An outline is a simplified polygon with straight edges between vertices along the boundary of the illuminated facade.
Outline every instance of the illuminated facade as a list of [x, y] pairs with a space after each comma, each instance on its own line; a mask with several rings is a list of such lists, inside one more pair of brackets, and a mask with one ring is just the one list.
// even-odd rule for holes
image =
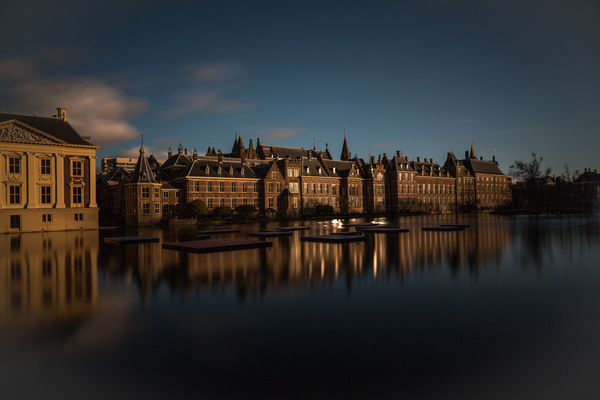
[[96, 147], [88, 139], [81, 136], [67, 121], [65, 109], [59, 107], [57, 115], [51, 118], [7, 113], [0, 113], [0, 233], [96, 229], [98, 225], [98, 208], [96, 202]]

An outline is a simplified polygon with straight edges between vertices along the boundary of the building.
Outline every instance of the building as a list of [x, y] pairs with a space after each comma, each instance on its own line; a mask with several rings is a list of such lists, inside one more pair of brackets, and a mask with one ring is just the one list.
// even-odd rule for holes
[[115, 157], [111, 158], [105, 158], [101, 159], [101, 172], [104, 173], [109, 174], [115, 171], [119, 168], [122, 168], [127, 171], [132, 172], [135, 168], [137, 161], [138, 160], [134, 158], [130, 158]]
[[81, 136], [67, 121], [66, 109], [60, 107], [55, 117], [44, 117], [0, 112], [0, 233], [94, 229], [98, 228], [98, 208], [96, 202], [96, 152], [98, 148], [91, 143], [89, 138]]
[[[451, 151], [442, 167], [430, 158], [410, 160], [399, 151], [390, 159], [384, 154], [367, 162], [357, 157], [351, 158], [345, 134], [340, 160], [334, 160], [327, 146], [324, 150], [285, 147], [262, 144], [257, 138], [255, 148], [252, 139], [246, 149], [241, 137], [236, 134], [231, 153], [224, 154], [209, 147], [205, 156], [199, 156], [195, 151], [189, 152], [180, 145], [176, 154], [169, 150], [167, 159], [161, 166], [152, 157], [146, 158], [142, 149], [134, 171], [123, 180], [123, 167], [102, 181], [102, 188], [97, 189], [104, 199], [111, 199], [105, 208], [127, 214], [126, 222], [131, 225], [155, 223], [162, 219], [180, 217], [184, 205], [195, 200], [202, 200], [211, 212], [220, 206], [234, 209], [240, 205], [255, 205], [260, 215], [268, 217], [289, 218], [335, 213], [342, 214], [415, 212], [436, 213], [451, 213], [480, 208], [489, 208], [499, 206], [510, 199], [509, 180], [500, 170], [496, 161], [477, 160], [472, 145], [470, 153], [465, 151], [465, 159], [459, 160]], [[119, 187], [129, 188], [125, 194], [111, 196], [106, 193]]]

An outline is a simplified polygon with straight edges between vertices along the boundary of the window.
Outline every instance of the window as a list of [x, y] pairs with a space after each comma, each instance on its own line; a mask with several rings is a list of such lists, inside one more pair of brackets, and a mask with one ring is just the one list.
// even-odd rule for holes
[[278, 177], [277, 172], [272, 172], [272, 179], [277, 179]]
[[223, 198], [222, 197], [219, 201], [219, 205], [222, 207], [225, 206], [225, 199]]
[[269, 208], [273, 208], [274, 206], [274, 201], [272, 197], [269, 197], [268, 200], [268, 206]]
[[20, 157], [9, 157], [9, 173], [14, 174], [19, 174], [21, 173], [20, 168]]
[[163, 198], [169, 198], [169, 192], [167, 191], [163, 191]]
[[142, 214], [147, 215], [150, 213], [150, 204], [148, 203], [142, 203]]
[[253, 189], [254, 193], [258, 192], [258, 182], [254, 182], [253, 187]]
[[175, 198], [179, 198], [180, 197], [180, 193], [181, 192], [177, 191], [175, 193]]
[[199, 192], [200, 190], [200, 182], [198, 181], [194, 181], [194, 190], [195, 192]]
[[148, 187], [142, 187], [141, 190], [141, 198], [147, 199], [148, 197], [149, 199], [149, 192], [150, 192]]
[[212, 192], [213, 188], [212, 181], [208, 181], [207, 184], [207, 190], [208, 192]]
[[232, 209], [235, 209], [237, 206], [237, 198], [232, 198], [231, 201], [231, 205]]
[[220, 181], [219, 184], [219, 192], [224, 192], [225, 190], [225, 183], [222, 181]]
[[236, 192], [236, 182], [231, 182], [231, 192]]
[[75, 205], [81, 205], [83, 201], [82, 200], [82, 187], [80, 186], [74, 186], [72, 189], [72, 203]]
[[207, 201], [207, 205], [209, 209], [212, 209], [213, 207], [213, 200], [212, 198], [208, 198]]
[[294, 197], [292, 198], [293, 202], [293, 208], [298, 208], [298, 198], [296, 197]]
[[329, 194], [329, 185], [327, 184], [324, 185], [325, 193], [325, 194]]
[[243, 182], [242, 185], [242, 190], [245, 194], [248, 190], [247, 185], [247, 182]]
[[20, 220], [20, 215], [10, 215], [10, 228], [13, 229], [20, 229], [21, 225], [20, 223], [21, 219]]
[[159, 203], [155, 203], [155, 214], [160, 214], [161, 212], [160, 204]]
[[9, 187], [9, 204], [20, 204], [21, 202], [21, 187], [16, 185], [12, 185], [10, 186]]
[[47, 175], [51, 174], [51, 160], [49, 159], [41, 159], [40, 162], [40, 171], [42, 175]]
[[43, 214], [42, 217], [42, 222], [52, 222], [52, 215], [50, 214]]
[[243, 205], [247, 205], [248, 203], [248, 199], [247, 198], [243, 198]]
[[50, 204], [51, 202], [51, 186], [41, 186], [41, 203], [44, 204]]
[[287, 171], [287, 175], [288, 177], [292, 177], [293, 175], [293, 170], [289, 169]]
[[274, 187], [272, 182], [268, 182], [267, 187], [267, 192], [269, 193], [273, 193], [273, 189]]
[[299, 176], [299, 172], [301, 172], [297, 169], [295, 169], [293, 170], [294, 176], [294, 177], [298, 177]]
[[75, 176], [82, 176], [82, 161], [78, 161], [76, 160], [72, 162], [72, 175]]
[[303, 184], [304, 193], [307, 194], [308, 194], [308, 184], [309, 183], [305, 182]]
[[312, 193], [315, 194], [316, 192], [316, 184], [314, 183], [312, 183]]
[[162, 209], [163, 214], [167, 215], [168, 213], [169, 215], [169, 204], [163, 204]]
[[155, 196], [155, 198], [159, 198], [160, 196], [160, 190], [159, 188], [155, 188], [154, 190]]
[[290, 182], [290, 192], [293, 193], [299, 193], [299, 183], [297, 182]]
[[276, 193], [280, 193], [282, 190], [282, 184], [281, 182], [277, 182], [276, 185]]
[[333, 195], [337, 195], [337, 188], [336, 184], [332, 184], [332, 193]]
[[83, 221], [83, 214], [81, 213], [77, 213], [75, 214], [74, 215], [74, 220], [77, 221]]

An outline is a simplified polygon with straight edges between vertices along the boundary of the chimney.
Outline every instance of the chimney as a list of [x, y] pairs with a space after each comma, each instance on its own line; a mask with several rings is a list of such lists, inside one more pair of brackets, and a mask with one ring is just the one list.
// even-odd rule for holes
[[187, 148], [185, 148], [185, 155], [187, 155]]
[[178, 149], [178, 154], [181, 155], [183, 154], [183, 147], [182, 149], [181, 144]]
[[218, 162], [221, 163], [223, 162], [223, 155], [221, 154], [219, 154], [218, 158]]
[[308, 160], [311, 160], [312, 159], [312, 155], [310, 151], [308, 151]]
[[481, 155], [480, 160], [483, 161], [483, 156], [482, 157]]
[[249, 139], [249, 149], [253, 149], [253, 139]]
[[59, 118], [66, 122], [67, 118], [67, 109], [65, 108], [60, 107], [58, 108], [57, 109], [57, 115], [53, 116], [56, 118]]
[[198, 158], [198, 156], [196, 151], [195, 148], [192, 154], [192, 156], [193, 160], [197, 160]]
[[170, 158], [172, 155], [172, 151], [170, 147], [168, 150], [168, 157]]
[[399, 150], [396, 151], [396, 155], [399, 159], [401, 156], [401, 151]]
[[374, 165], [375, 163], [375, 156], [371, 156], [371, 164]]
[[417, 162], [420, 162], [420, 156], [417, 157]]
[[468, 159], [469, 157], [469, 152], [467, 151], [465, 151], [465, 159]]

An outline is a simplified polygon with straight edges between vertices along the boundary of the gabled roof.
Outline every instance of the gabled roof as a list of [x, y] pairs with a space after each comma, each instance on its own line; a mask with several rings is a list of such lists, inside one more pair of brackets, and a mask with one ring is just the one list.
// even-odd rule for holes
[[301, 176], [324, 177], [329, 177], [329, 175], [325, 169], [317, 159], [313, 158], [303, 158], [302, 161]]
[[140, 155], [139, 154], [138, 160], [135, 167], [130, 179], [129, 178], [129, 183], [150, 183], [154, 184], [159, 183], [155, 177], [154, 172], [151, 168], [148, 161], [147, 157], [145, 155], [145, 151], [143, 146], [141, 146], [139, 151]]
[[79, 145], [94, 146], [90, 141], [85, 139], [65, 120], [61, 118], [43, 117], [10, 113], [0, 112], [0, 123], [12, 120], [16, 120], [29, 126], [52, 136], [68, 144], [75, 145]]
[[187, 155], [181, 154], [175, 154], [170, 157], [165, 161], [161, 167], [161, 168], [165, 169], [173, 167], [185, 167], [190, 165], [192, 161], [190, 159]]
[[596, 173], [595, 171], [593, 172], [590, 170], [588, 170], [575, 179], [574, 182], [575, 183], [596, 182], [600, 181], [600, 174]]
[[496, 162], [492, 161], [486, 161], [473, 159], [469, 158], [470, 159], [464, 160], [465, 165], [469, 171], [475, 174], [484, 174], [501, 175], [505, 175], [499, 168]]
[[178, 178], [183, 176], [194, 177], [235, 178], [257, 178], [257, 176], [253, 170], [247, 165], [240, 162], [223, 161], [221, 162], [217, 159], [199, 159], [191, 162], [191, 164], [183, 170], [178, 176]]
[[400, 155], [394, 155], [393, 159], [390, 159], [388, 164], [386, 168], [387, 171], [397, 171], [414, 172], [409, 161], [404, 156]]

